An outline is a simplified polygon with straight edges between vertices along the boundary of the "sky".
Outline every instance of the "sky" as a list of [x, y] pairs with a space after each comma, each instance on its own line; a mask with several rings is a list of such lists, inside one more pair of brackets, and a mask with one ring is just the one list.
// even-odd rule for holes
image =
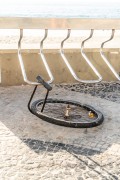
[[5, 4], [9, 4], [7, 5], [14, 4], [26, 4], [26, 3], [30, 4], [34, 4], [49, 5], [47, 4], [52, 5], [84, 5], [88, 6], [89, 5], [93, 6], [96, 5], [100, 5], [102, 6], [107, 5], [109, 6], [116, 5], [116, 6], [120, 5], [120, 0], [0, 0], [0, 5]]

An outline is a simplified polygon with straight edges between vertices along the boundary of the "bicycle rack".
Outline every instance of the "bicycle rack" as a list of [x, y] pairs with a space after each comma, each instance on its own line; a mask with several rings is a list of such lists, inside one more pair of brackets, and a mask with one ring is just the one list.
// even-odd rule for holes
[[115, 30], [116, 29], [112, 29], [112, 33], [110, 38], [102, 43], [101, 46], [100, 50], [100, 54], [102, 58], [112, 72], [117, 79], [120, 80], [120, 76], [119, 75], [115, 70], [111, 64], [109, 62], [107, 58], [104, 54], [103, 50], [105, 43], [109, 42], [110, 41], [114, 38]]
[[[21, 42], [23, 35], [23, 29], [20, 29], [20, 37], [18, 43], [18, 57], [22, 73], [24, 81], [30, 85], [35, 85], [35, 87], [32, 93], [28, 103], [28, 108], [31, 113], [33, 113], [31, 109], [31, 102], [35, 93], [39, 84], [40, 85], [42, 84], [38, 82], [33, 82], [28, 80], [27, 77], [23, 61], [21, 53]], [[39, 53], [43, 62], [49, 77], [50, 77], [50, 80], [46, 82], [50, 84], [51, 83], [54, 81], [54, 78], [48, 65], [44, 55], [43, 52], [43, 43], [46, 38], [47, 38], [48, 31], [49, 30], [45, 29], [45, 33], [43, 38], [40, 43], [40, 53]], [[49, 93], [49, 90], [47, 90], [46, 97], [45, 96], [45, 101], [44, 101], [42, 109], [44, 109], [44, 108], [46, 101], [47, 98]]]
[[87, 63], [91, 68], [94, 72], [95, 74], [98, 78], [98, 80], [83, 80], [77, 77], [76, 73], [75, 72], [68, 61], [65, 55], [64, 54], [63, 46], [65, 41], [70, 37], [71, 29], [68, 29], [68, 32], [66, 38], [61, 42], [60, 53], [62, 58], [67, 66], [67, 67], [69, 70], [71, 74], [75, 79], [76, 80], [79, 82], [86, 83], [96, 83], [101, 81], [102, 79], [102, 77], [97, 70], [93, 65], [85, 54], [84, 51], [84, 43], [92, 37], [93, 33], [93, 29], [91, 29], [91, 32], [89, 37], [83, 41], [82, 40], [81, 49], [81, 53], [83, 57]]
[[[32, 85], [40, 85], [40, 83], [29, 81], [31, 80], [28, 80], [25, 69], [22, 56], [21, 53], [21, 41], [23, 37], [23, 29], [20, 29], [20, 37], [18, 43], [18, 57], [22, 73], [24, 81], [29, 84]], [[49, 30], [45, 29], [45, 33], [43, 38], [40, 43], [40, 53], [39, 53], [43, 62], [49, 77], [50, 77], [50, 80], [48, 82], [49, 84], [53, 82], [54, 80], [54, 78], [48, 65], [44, 55], [43, 52], [43, 43], [46, 38], [47, 38], [48, 31]]]
[[[88, 128], [100, 125], [103, 122], [104, 118], [101, 112], [98, 111], [92, 107], [88, 105], [79, 103], [80, 102], [66, 100], [54, 99], [48, 99], [48, 95], [52, 88], [49, 84], [53, 82], [54, 78], [48, 65], [44, 55], [43, 52], [43, 43], [46, 38], [47, 38], [48, 31], [49, 30], [45, 29], [45, 33], [43, 38], [40, 43], [40, 51], [39, 55], [40, 55], [45, 67], [49, 77], [50, 77], [50, 80], [47, 82], [45, 82], [43, 78], [39, 75], [36, 79], [39, 81], [37, 82], [33, 82], [27, 79], [27, 77], [23, 61], [21, 53], [21, 42], [23, 35], [23, 31], [24, 30], [20, 29], [20, 37], [18, 43], [18, 57], [20, 65], [22, 72], [23, 78], [25, 82], [31, 85], [35, 85], [35, 86], [32, 93], [28, 103], [28, 108], [31, 113], [46, 121], [59, 125], [70, 127], [81, 128]], [[93, 70], [95, 73], [99, 78], [98, 80], [82, 80], [77, 77], [74, 71], [68, 62], [67, 59], [64, 54], [63, 47], [64, 42], [69, 38], [70, 34], [70, 29], [68, 29], [68, 34], [66, 38], [61, 42], [61, 46], [60, 51], [61, 55], [63, 58], [67, 66], [74, 78], [80, 82], [89, 83], [93, 83], [98, 82], [102, 79], [100, 75], [95, 68], [91, 63], [87, 57], [85, 55], [83, 51], [84, 46], [84, 42], [90, 38], [91, 36], [82, 42], [82, 52], [86, 61]], [[66, 118], [68, 118], [69, 114], [68, 112], [71, 108], [69, 107], [68, 109], [68, 105], [74, 106], [73, 110], [76, 107], [83, 108], [83, 109], [88, 111], [91, 112], [93, 119], [89, 121], [89, 120], [86, 121], [80, 120], [81, 116], [81, 114], [79, 119], [75, 121], [73, 121], [73, 118], [71, 121], [67, 121]], [[67, 105], [65, 116], [62, 115], [62, 119], [58, 118], [50, 117], [50, 116], [43, 113], [46, 103], [49, 104], [54, 105], [52, 106], [56, 107], [55, 103], [59, 104], [63, 103], [62, 104]], [[42, 84], [46, 89], [47, 90], [45, 98], [36, 101], [31, 104], [31, 102], [38, 86], [38, 85]], [[36, 108], [41, 105], [42, 106], [40, 111]], [[57, 109], [61, 109], [60, 107]], [[76, 116], [76, 111], [75, 114]]]

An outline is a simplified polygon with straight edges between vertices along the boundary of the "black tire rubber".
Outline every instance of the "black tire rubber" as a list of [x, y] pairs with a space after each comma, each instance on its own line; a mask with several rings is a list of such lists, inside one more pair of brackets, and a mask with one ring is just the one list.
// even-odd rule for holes
[[55, 99], [47, 99], [46, 103], [58, 103], [69, 104], [81, 107], [88, 110], [89, 111], [95, 112], [93, 113], [98, 117], [94, 120], [90, 120], [92, 121], [85, 123], [87, 122], [72, 122], [52, 117], [50, 117], [45, 114], [37, 109], [37, 106], [43, 104], [44, 100], [45, 99], [40, 99], [42, 100], [38, 100], [32, 103], [31, 108], [32, 113], [38, 117], [43, 120], [57, 125], [69, 127], [78, 128], [89, 128], [94, 127], [99, 125], [103, 122], [104, 118], [102, 113], [99, 111], [98, 111], [91, 106], [84, 104], [82, 104], [78, 102], [69, 100]]

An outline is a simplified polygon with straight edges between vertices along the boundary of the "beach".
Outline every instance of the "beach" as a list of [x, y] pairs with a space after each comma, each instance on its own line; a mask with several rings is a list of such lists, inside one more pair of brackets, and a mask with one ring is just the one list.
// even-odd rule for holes
[[[0, 50], [13, 49], [17, 49], [20, 31], [19, 33], [19, 30], [11, 29], [10, 30], [4, 29], [0, 29]], [[23, 31], [22, 48], [25, 49], [39, 49], [39, 44], [42, 39], [44, 35], [44, 30], [25, 30]], [[61, 44], [62, 40], [66, 38], [67, 34], [67, 30], [48, 30], [48, 36], [45, 41], [44, 44], [44, 49], [59, 49]], [[69, 39], [64, 43], [64, 48], [67, 49], [71, 48], [76, 49], [80, 49], [81, 43], [84, 39], [88, 38], [90, 34], [90, 30], [83, 30], [85, 31], [79, 30], [71, 30], [71, 34]], [[85, 44], [85, 48], [100, 48], [102, 42], [103, 42], [109, 39], [111, 35], [112, 31], [110, 30], [95, 30], [93, 34], [93, 37], [90, 39]], [[105, 44], [105, 48], [112, 48], [112, 49], [116, 48], [120, 48], [119, 38], [120, 36], [120, 31], [116, 29], [115, 34], [113, 40]]]

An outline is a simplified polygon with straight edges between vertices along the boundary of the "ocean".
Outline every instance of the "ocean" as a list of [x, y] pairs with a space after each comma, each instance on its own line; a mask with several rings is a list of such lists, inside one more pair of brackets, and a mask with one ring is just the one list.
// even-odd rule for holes
[[120, 18], [120, 7], [116, 5], [112, 6], [74, 6], [76, 5], [70, 6], [72, 5], [68, 6], [49, 5], [31, 4], [27, 3], [17, 4], [17, 0], [15, 4], [0, 4], [0, 16], [3, 17], [25, 17], [44, 17], [52, 18], [50, 17], [57, 18], [79, 18]]
[[[102, 6], [94, 5], [84, 6], [68, 5], [70, 6], [64, 5], [66, 6], [60, 5], [44, 5], [40, 5], [40, 3], [27, 3], [22, 1], [22, 3], [18, 3], [17, 0], [16, 1], [15, 3], [5, 3], [9, 1], [7, 0], [3, 0], [6, 2], [0, 3], [0, 17], [32, 17], [60, 18], [120, 18], [120, 6], [115, 5], [111, 6]], [[11, 30], [0, 29], [0, 36], [13, 35], [17, 35], [19, 34], [19, 30], [15, 30], [11, 29]], [[49, 35], [52, 36], [66, 36], [66, 34], [67, 32], [62, 30], [62, 31], [57, 30], [57, 32], [53, 30], [49, 30]], [[39, 36], [40, 31], [38, 30], [24, 30], [25, 37], [26, 36], [34, 36], [38, 35]], [[88, 37], [89, 32], [85, 31], [73, 31], [72, 29], [72, 36], [78, 36], [85, 35], [86, 37], [86, 32]], [[111, 32], [105, 31], [103, 33], [102, 29], [101, 31], [95, 31], [94, 34], [98, 34], [100, 36], [106, 36], [106, 34], [111, 34]], [[41, 33], [42, 34], [43, 34], [42, 30]]]

